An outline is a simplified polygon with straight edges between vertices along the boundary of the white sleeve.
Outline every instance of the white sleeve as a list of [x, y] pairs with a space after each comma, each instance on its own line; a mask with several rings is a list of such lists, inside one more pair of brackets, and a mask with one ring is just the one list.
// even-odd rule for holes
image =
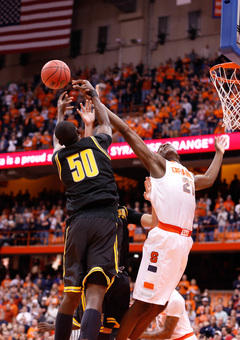
[[170, 298], [169, 302], [165, 310], [165, 312], [167, 316], [171, 316], [180, 318], [182, 315], [185, 308], [185, 303], [183, 297], [179, 295], [179, 296], [174, 294], [174, 295], [172, 294]]

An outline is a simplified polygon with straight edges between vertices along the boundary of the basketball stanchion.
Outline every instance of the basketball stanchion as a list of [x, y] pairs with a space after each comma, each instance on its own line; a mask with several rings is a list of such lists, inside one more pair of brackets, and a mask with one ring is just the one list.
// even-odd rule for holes
[[233, 62], [224, 63], [213, 66], [210, 70], [210, 77], [217, 91], [222, 105], [223, 115], [223, 124], [226, 132], [230, 132], [240, 128], [240, 66]]

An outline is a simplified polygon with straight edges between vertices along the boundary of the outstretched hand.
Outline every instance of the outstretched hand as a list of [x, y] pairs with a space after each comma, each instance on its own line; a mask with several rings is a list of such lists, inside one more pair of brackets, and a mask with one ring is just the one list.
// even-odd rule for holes
[[151, 185], [151, 181], [150, 177], [146, 177], [145, 181], [144, 182], [145, 189], [144, 196], [145, 200], [151, 201], [150, 200], [152, 186]]
[[92, 101], [86, 100], [85, 107], [81, 102], [80, 104], [81, 110], [77, 109], [78, 114], [79, 113], [83, 120], [86, 126], [87, 125], [93, 125], [93, 124], [95, 120], [95, 111], [94, 107], [92, 110]]
[[44, 333], [44, 332], [53, 330], [54, 329], [54, 325], [52, 324], [50, 324], [46, 322], [43, 322], [39, 323], [37, 327], [40, 333]]
[[91, 96], [89, 94], [90, 91], [95, 90], [91, 83], [87, 80], [81, 79], [77, 80], [73, 80], [72, 82], [73, 88], [80, 90], [84, 95], [87, 99], [91, 99]]
[[214, 144], [216, 151], [220, 152], [220, 153], [224, 154], [226, 148], [228, 144], [227, 140], [227, 136], [222, 135], [222, 136], [215, 137], [215, 141]]
[[75, 107], [73, 106], [67, 106], [72, 102], [73, 98], [74, 97], [69, 97], [67, 93], [67, 91], [64, 92], [60, 95], [57, 103], [58, 109], [61, 113], [65, 113], [66, 110], [72, 109]]

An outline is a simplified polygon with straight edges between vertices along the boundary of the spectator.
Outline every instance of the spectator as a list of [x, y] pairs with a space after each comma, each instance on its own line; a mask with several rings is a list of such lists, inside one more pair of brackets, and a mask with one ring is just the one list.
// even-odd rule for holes
[[229, 301], [228, 299], [227, 307], [224, 307], [223, 309], [230, 317], [231, 312], [233, 308], [233, 301], [231, 298]]
[[220, 318], [224, 319], [223, 320], [223, 324], [226, 324], [228, 317], [227, 313], [223, 310], [223, 306], [222, 304], [218, 304], [215, 308], [215, 312], [214, 314], [217, 320]]
[[227, 225], [228, 217], [228, 213], [225, 208], [226, 207], [222, 206], [220, 212], [217, 214], [218, 228], [219, 233], [221, 233], [225, 232]]
[[32, 315], [27, 311], [27, 307], [25, 306], [23, 306], [20, 313], [17, 315], [16, 319], [19, 324], [25, 325], [25, 324], [29, 326], [31, 322], [32, 318]]
[[236, 280], [234, 280], [233, 285], [233, 289], [240, 289], [240, 274], [238, 274], [238, 276]]
[[191, 326], [192, 325], [195, 323], [196, 315], [195, 309], [194, 311], [191, 304], [188, 304], [186, 307], [187, 314], [190, 321]]
[[228, 212], [231, 210], [231, 207], [235, 208], [235, 204], [231, 197], [231, 195], [227, 195], [227, 197], [223, 204], [225, 208]]
[[8, 144], [8, 142], [5, 136], [3, 135], [2, 134], [0, 141], [0, 153], [4, 153], [7, 152]]
[[195, 136], [200, 135], [201, 129], [200, 125], [197, 118], [195, 118], [194, 117], [193, 122], [190, 126], [190, 134], [191, 136]]
[[38, 323], [37, 319], [33, 319], [31, 323], [31, 325], [28, 330], [27, 333], [27, 339], [35, 339], [37, 335], [38, 331]]
[[201, 221], [201, 225], [202, 225], [205, 236], [205, 241], [208, 242], [213, 242], [214, 240], [214, 233], [215, 229], [217, 226], [218, 222], [217, 220], [210, 210], [208, 211], [207, 212], [207, 216], [203, 217]]
[[184, 274], [178, 285], [179, 291], [180, 294], [185, 298], [186, 298], [186, 294], [189, 288], [190, 284], [191, 283], [187, 280], [187, 276], [188, 275]]
[[228, 213], [228, 231], [230, 231], [234, 232], [235, 230], [237, 219], [237, 215], [235, 211], [235, 207], [233, 206], [231, 206], [230, 211]]
[[196, 279], [191, 279], [189, 288], [188, 289], [187, 294], [190, 293], [191, 298], [193, 298], [195, 294], [196, 294], [199, 287], [197, 285]]
[[187, 118], [183, 118], [183, 123], [181, 125], [180, 135], [183, 137], [185, 136], [189, 136], [190, 134], [190, 128], [191, 124], [188, 122]]

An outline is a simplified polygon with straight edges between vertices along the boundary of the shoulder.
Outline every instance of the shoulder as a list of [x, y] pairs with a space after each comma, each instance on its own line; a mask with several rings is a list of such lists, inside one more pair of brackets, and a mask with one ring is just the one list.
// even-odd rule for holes
[[110, 135], [101, 133], [101, 134], [96, 135], [92, 137], [88, 137], [88, 138], [92, 138], [94, 141], [94, 139], [105, 149], [106, 149], [111, 145], [112, 141], [112, 137]]
[[104, 141], [108, 143], [109, 143], [109, 146], [112, 142], [112, 138], [111, 136], [107, 134], [101, 133], [102, 134], [98, 134], [93, 137], [95, 138], [99, 141]]

